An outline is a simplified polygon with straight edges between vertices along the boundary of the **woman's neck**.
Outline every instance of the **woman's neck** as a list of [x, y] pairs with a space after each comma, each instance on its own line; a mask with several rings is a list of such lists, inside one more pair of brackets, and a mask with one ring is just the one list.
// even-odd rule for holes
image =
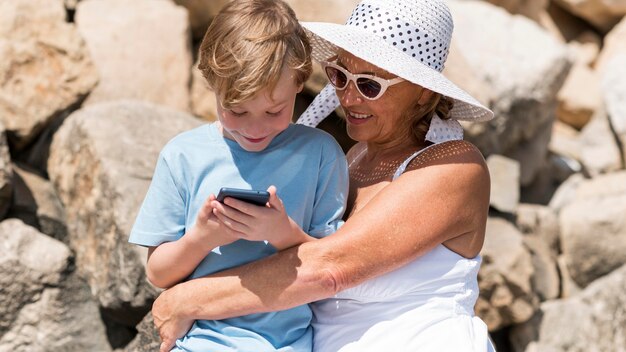
[[365, 160], [369, 161], [380, 160], [392, 160], [399, 156], [414, 152], [426, 146], [426, 141], [419, 142], [412, 138], [405, 138], [407, 139], [393, 141], [384, 143], [370, 142], [366, 142], [367, 150], [364, 156]]

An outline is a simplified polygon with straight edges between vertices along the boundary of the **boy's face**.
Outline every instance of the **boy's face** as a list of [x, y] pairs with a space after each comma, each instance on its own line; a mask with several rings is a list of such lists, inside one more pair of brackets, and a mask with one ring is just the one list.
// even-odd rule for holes
[[217, 114], [222, 128], [222, 132], [225, 137], [234, 140], [244, 149], [251, 152], [256, 152], [264, 150], [274, 138], [288, 127], [292, 119], [296, 95], [303, 89], [302, 85], [296, 85], [294, 70], [289, 68], [284, 68], [273, 92], [270, 92], [267, 88], [261, 91], [251, 99], [229, 109], [222, 108], [218, 103]]

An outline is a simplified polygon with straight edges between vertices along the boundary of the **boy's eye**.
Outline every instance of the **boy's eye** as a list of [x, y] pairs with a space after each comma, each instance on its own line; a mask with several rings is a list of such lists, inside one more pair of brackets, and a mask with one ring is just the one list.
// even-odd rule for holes
[[282, 108], [281, 110], [274, 112], [267, 111], [267, 113], [266, 111], [267, 115], [272, 116], [276, 116], [280, 115], [281, 111], [282, 113]]
[[241, 112], [237, 112], [232, 110], [230, 110], [230, 113], [235, 116], [242, 116], [246, 114], [246, 112], [245, 111]]

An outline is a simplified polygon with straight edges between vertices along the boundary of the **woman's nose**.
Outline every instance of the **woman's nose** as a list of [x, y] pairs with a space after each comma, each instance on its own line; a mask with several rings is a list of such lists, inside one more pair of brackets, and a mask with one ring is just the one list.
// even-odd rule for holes
[[341, 94], [340, 99], [340, 103], [345, 107], [353, 106], [362, 102], [362, 98], [360, 93], [356, 87], [355, 83], [353, 81], [349, 81], [347, 87], [342, 91], [338, 91], [337, 94]]

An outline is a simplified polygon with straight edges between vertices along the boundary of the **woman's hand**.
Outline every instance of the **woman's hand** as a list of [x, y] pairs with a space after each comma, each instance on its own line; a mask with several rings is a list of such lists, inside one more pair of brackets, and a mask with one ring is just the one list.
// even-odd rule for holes
[[268, 240], [276, 249], [281, 250], [314, 239], [305, 233], [299, 227], [287, 214], [284, 205], [277, 195], [275, 186], [271, 186], [267, 189], [270, 194], [268, 206], [256, 206], [243, 201], [231, 198], [226, 198], [223, 204], [216, 201], [212, 201], [213, 212], [218, 219], [233, 232], [233, 236], [252, 241], [259, 241]]
[[184, 336], [190, 329], [195, 319], [184, 318], [178, 308], [178, 304], [181, 301], [176, 298], [176, 285], [160, 294], [153, 304], [152, 309], [152, 313], [155, 326], [157, 329], [162, 342], [160, 346], [159, 352], [169, 352], [175, 345], [176, 340]]

